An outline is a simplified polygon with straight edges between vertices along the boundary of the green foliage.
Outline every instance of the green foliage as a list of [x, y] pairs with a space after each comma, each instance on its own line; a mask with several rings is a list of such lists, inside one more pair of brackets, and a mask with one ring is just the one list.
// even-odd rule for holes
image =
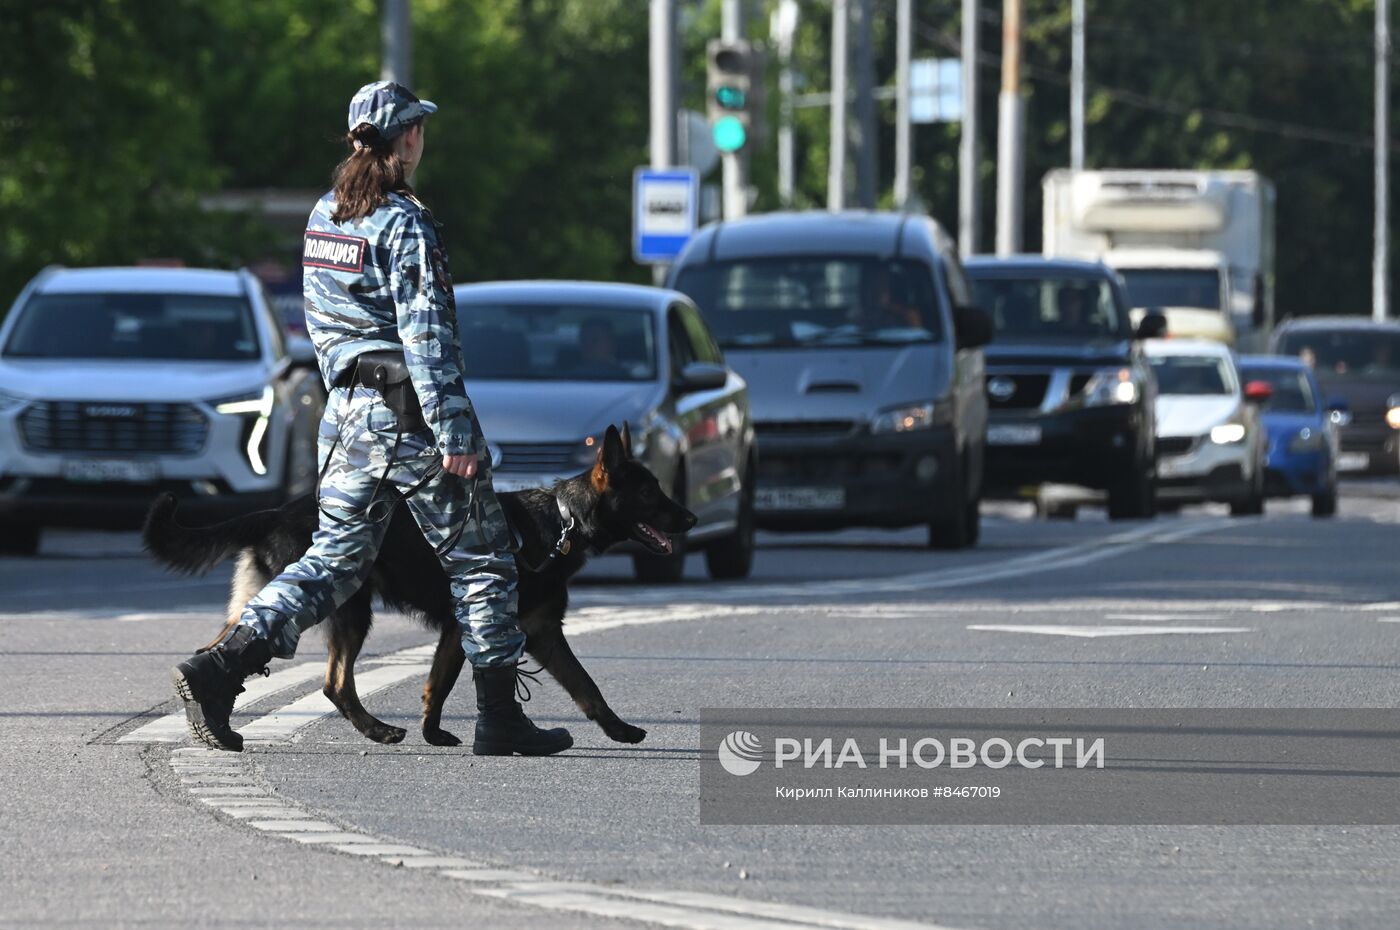
[[[294, 260], [289, 244], [250, 217], [199, 210], [199, 197], [230, 188], [324, 188], [343, 153], [344, 109], [355, 88], [379, 75], [379, 0], [0, 0], [0, 306], [43, 264], [123, 263], [151, 257], [225, 266], [269, 255]], [[1088, 160], [1091, 167], [1254, 167], [1278, 187], [1279, 307], [1286, 312], [1364, 312], [1369, 305], [1371, 198], [1371, 0], [1231, 0], [1225, 3], [1088, 0]], [[431, 122], [418, 189], [444, 222], [458, 280], [516, 277], [648, 278], [630, 259], [631, 172], [647, 159], [647, 26], [645, 0], [414, 0], [414, 85], [443, 108]], [[1040, 177], [1068, 161], [1069, 0], [1025, 0], [1027, 249], [1039, 248]], [[915, 189], [930, 213], [956, 227], [958, 125], [915, 128]], [[983, 0], [982, 137], [983, 249], [992, 242], [1000, 2]], [[821, 207], [826, 203], [829, 112], [813, 106], [796, 111], [797, 207]], [[719, 0], [680, 0], [683, 103], [704, 110], [704, 41], [719, 32]], [[794, 55], [799, 94], [826, 91], [829, 82], [830, 5], [804, 0]], [[777, 62], [770, 54], [767, 134], [748, 145], [758, 210], [776, 209]], [[915, 55], [956, 56], [960, 0], [919, 0]], [[893, 0], [875, 0], [876, 74], [884, 84], [893, 80]], [[883, 205], [892, 179], [893, 105], [882, 102], [877, 140]], [[763, 39], [775, 0], [749, 0], [748, 36]]]

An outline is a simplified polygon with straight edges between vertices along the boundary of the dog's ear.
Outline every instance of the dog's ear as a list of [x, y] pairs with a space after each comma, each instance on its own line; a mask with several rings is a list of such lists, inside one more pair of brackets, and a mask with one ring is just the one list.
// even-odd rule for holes
[[621, 432], [621, 439], [627, 458], [633, 458], [633, 443], [628, 422], [624, 420]]
[[610, 474], [622, 466], [626, 459], [626, 455], [621, 436], [615, 426], [610, 425], [600, 446], [590, 478], [594, 489], [600, 493], [608, 489]]

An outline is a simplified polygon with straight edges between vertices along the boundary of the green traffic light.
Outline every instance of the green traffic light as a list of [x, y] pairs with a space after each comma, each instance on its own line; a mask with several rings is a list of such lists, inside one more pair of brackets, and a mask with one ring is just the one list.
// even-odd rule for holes
[[746, 94], [741, 88], [730, 86], [721, 86], [715, 90], [715, 101], [724, 109], [743, 109], [746, 101]]
[[716, 121], [712, 128], [712, 135], [715, 146], [722, 152], [736, 152], [745, 145], [747, 136], [746, 130], [742, 122], [737, 117], [727, 116]]

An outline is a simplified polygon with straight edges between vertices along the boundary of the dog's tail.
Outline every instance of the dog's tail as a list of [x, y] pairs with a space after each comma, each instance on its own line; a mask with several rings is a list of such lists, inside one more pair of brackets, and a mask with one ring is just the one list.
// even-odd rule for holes
[[192, 575], [204, 574], [226, 558], [266, 537], [277, 525], [280, 513], [276, 510], [261, 510], [205, 527], [186, 527], [176, 521], [177, 499], [167, 492], [159, 496], [147, 512], [142, 531], [143, 547], [156, 561], [177, 572]]

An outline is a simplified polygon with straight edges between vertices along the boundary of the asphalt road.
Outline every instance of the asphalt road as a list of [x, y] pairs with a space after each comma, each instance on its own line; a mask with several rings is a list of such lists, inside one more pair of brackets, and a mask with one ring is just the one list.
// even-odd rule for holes
[[[0, 902], [0, 924], [19, 926], [458, 926], [893, 927], [912, 922], [957, 928], [1393, 927], [1400, 923], [1400, 828], [1372, 826], [702, 826], [699, 807], [700, 708], [1400, 707], [1400, 583], [1394, 570], [1400, 498], [1388, 484], [1352, 487], [1336, 520], [1312, 521], [1298, 504], [1272, 504], [1268, 517], [1233, 520], [1213, 509], [1147, 523], [1108, 523], [1092, 510], [1073, 523], [1031, 521], [1028, 508], [994, 507], [975, 552], [929, 553], [916, 532], [764, 536], [754, 577], [747, 585], [709, 585], [696, 558], [686, 583], [667, 589], [630, 584], [625, 560], [602, 559], [576, 584], [571, 641], [617, 712], [650, 733], [637, 747], [611, 743], [549, 682], [528, 705], [537, 722], [572, 727], [576, 748], [553, 760], [487, 759], [424, 744], [415, 732], [426, 635], [396, 616], [380, 618], [360, 667], [368, 707], [411, 732], [400, 746], [373, 745], [316, 703], [319, 637], [309, 635], [296, 662], [279, 663], [237, 721], [267, 735], [241, 756], [205, 753], [161, 735], [162, 718], [173, 711], [165, 670], [218, 628], [227, 571], [199, 580], [171, 579], [146, 562], [130, 534], [51, 534], [39, 558], [0, 560]], [[473, 711], [467, 682], [449, 704], [445, 727], [470, 738]]]

